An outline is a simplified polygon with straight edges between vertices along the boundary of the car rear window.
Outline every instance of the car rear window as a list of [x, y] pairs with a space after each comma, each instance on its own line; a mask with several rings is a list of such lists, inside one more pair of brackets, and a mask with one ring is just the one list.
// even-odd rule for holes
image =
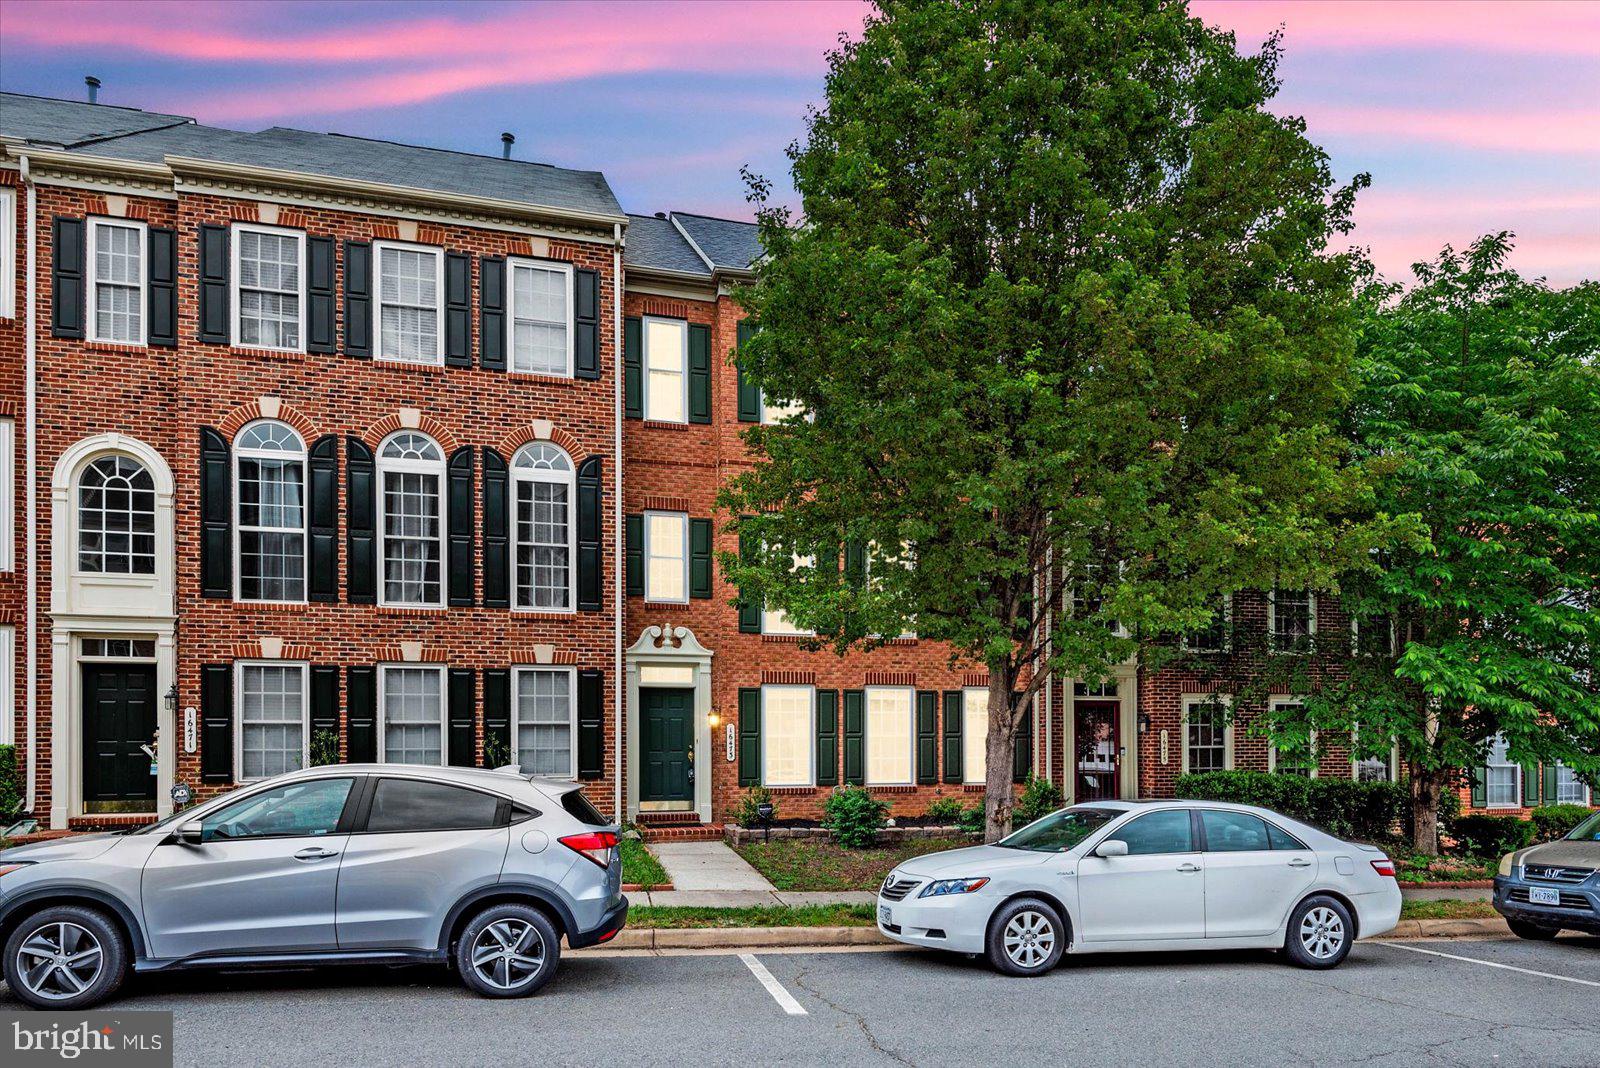
[[561, 801], [565, 811], [579, 821], [589, 826], [608, 826], [609, 822], [594, 807], [587, 799], [581, 790], [572, 790], [563, 795]]

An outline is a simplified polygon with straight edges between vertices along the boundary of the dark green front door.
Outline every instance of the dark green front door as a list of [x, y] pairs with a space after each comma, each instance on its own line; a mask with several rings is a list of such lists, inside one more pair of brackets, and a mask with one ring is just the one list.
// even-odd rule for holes
[[640, 800], [646, 802], [690, 802], [693, 798], [693, 689], [642, 688], [641, 695], [642, 772]]
[[154, 810], [156, 777], [150, 773], [151, 757], [140, 747], [153, 743], [156, 731], [156, 681], [154, 664], [83, 664], [84, 736], [83, 797], [86, 806], [110, 803], [149, 802], [149, 809]]

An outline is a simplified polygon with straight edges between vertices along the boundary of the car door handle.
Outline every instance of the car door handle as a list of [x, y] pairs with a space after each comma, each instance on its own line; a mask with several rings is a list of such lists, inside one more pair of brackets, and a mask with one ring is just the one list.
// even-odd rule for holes
[[1296, 858], [1287, 862], [1288, 866], [1300, 868], [1311, 866], [1311, 861], [1303, 858]]
[[294, 854], [295, 859], [305, 861], [326, 859], [339, 855], [337, 851], [325, 849], [318, 847], [310, 847], [299, 851]]
[[1198, 865], [1186, 862], [1178, 867], [1176, 870], [1182, 873], [1193, 873], [1198, 872], [1202, 869]]

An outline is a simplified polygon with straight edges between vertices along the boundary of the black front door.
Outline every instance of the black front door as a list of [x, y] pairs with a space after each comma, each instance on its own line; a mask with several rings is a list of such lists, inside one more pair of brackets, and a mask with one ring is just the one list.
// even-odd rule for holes
[[151, 757], [140, 747], [154, 742], [157, 727], [155, 666], [139, 664], [94, 664], [82, 665], [84, 742], [83, 797], [86, 809], [103, 806], [140, 808], [136, 803], [145, 801], [147, 810], [154, 810], [156, 777], [150, 773]]
[[693, 689], [642, 688], [641, 731], [643, 745], [640, 800], [644, 802], [690, 802], [693, 798]]
[[1074, 803], [1118, 798], [1117, 777], [1120, 758], [1117, 717], [1120, 706], [1115, 702], [1078, 700], [1075, 705], [1075, 761], [1076, 769]]

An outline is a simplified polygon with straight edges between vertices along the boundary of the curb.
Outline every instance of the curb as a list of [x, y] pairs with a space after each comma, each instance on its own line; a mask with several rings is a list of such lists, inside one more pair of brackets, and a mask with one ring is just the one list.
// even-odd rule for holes
[[[604, 949], [645, 951], [665, 949], [745, 949], [783, 947], [826, 947], [897, 944], [874, 927], [746, 927], [742, 928], [626, 928], [604, 945]], [[1380, 939], [1401, 939], [1510, 936], [1509, 928], [1503, 918], [1402, 920], [1393, 930], [1376, 937]]]

